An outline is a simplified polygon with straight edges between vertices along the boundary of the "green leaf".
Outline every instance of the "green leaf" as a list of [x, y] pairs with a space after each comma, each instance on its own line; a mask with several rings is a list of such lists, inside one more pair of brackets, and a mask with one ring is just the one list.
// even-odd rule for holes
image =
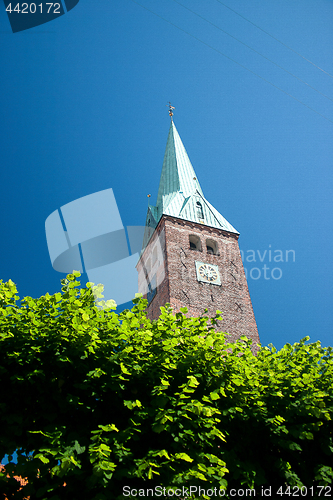
[[50, 462], [50, 460], [48, 458], [41, 454], [37, 454], [36, 453], [35, 458], [38, 458], [40, 460], [45, 464]]
[[122, 372], [123, 373], [127, 375], [131, 375], [131, 374], [124, 365], [123, 363], [120, 363], [120, 367]]
[[289, 446], [288, 446], [290, 450], [293, 450], [302, 451], [302, 449], [300, 445], [298, 443], [294, 442], [290, 442]]
[[74, 445], [75, 451], [76, 449], [77, 454], [81, 454], [85, 452], [86, 448], [86, 446], [81, 447], [78, 442], [79, 441], [75, 441]]
[[176, 460], [177, 459], [183, 460], [189, 462], [193, 462], [193, 460], [188, 454], [184, 453], [176, 453], [175, 456]]
[[114, 431], [119, 432], [119, 429], [113, 424], [110, 424], [106, 425], [99, 425], [99, 428], [103, 430], [105, 432], [109, 432]]

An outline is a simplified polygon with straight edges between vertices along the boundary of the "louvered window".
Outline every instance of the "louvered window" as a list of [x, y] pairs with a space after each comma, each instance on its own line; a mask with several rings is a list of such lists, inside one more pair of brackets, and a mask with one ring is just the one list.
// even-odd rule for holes
[[196, 203], [197, 216], [199, 220], [203, 220], [204, 218], [203, 210], [202, 205], [199, 201], [197, 202]]

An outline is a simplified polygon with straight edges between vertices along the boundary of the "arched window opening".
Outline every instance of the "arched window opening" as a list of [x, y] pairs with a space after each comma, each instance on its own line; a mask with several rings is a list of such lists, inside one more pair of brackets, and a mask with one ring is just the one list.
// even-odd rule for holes
[[217, 242], [213, 240], [209, 239], [207, 239], [206, 242], [206, 246], [207, 254], [216, 255], [218, 255], [218, 249]]
[[203, 251], [202, 250], [201, 242], [199, 236], [195, 235], [190, 235], [189, 238], [189, 245], [191, 250]]

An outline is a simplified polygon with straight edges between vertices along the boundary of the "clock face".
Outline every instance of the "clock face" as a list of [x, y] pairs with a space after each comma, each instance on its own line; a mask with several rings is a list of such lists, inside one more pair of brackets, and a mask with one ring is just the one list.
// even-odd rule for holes
[[221, 284], [219, 272], [218, 270], [218, 266], [213, 265], [195, 261], [196, 267], [197, 277], [198, 281], [202, 281], [208, 283], [219, 285]]

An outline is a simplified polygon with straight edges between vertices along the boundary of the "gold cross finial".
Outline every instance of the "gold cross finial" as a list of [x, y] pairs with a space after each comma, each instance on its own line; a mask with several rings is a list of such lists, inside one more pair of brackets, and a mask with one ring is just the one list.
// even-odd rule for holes
[[171, 118], [172, 121], [173, 114], [173, 110], [176, 108], [172, 106], [170, 102], [169, 101], [168, 105], [165, 106], [168, 106], [169, 110], [169, 115]]

